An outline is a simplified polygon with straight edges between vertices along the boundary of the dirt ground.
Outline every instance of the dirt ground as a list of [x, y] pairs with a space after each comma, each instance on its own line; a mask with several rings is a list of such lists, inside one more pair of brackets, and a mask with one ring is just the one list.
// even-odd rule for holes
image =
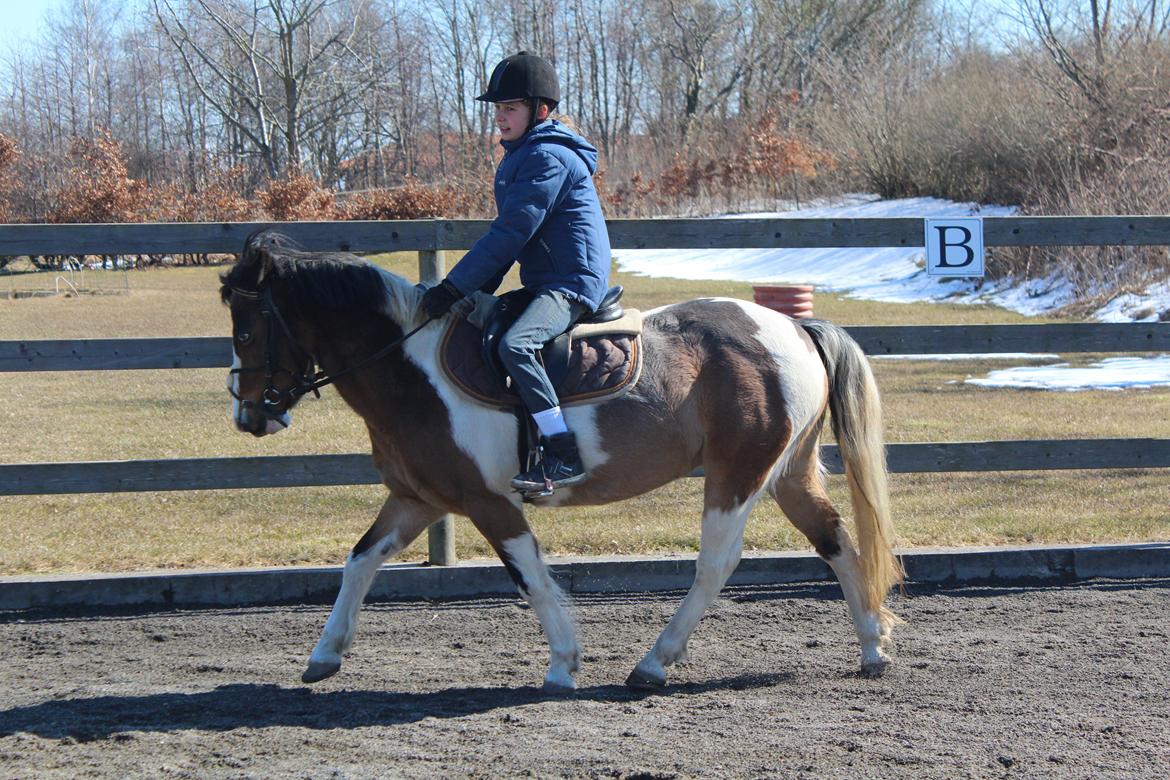
[[585, 650], [580, 692], [569, 698], [548, 697], [539, 690], [547, 655], [534, 615], [514, 599], [386, 603], [367, 606], [357, 641], [340, 674], [310, 689], [298, 678], [327, 612], [318, 606], [188, 611], [0, 615], [0, 637], [10, 656], [0, 672], [0, 777], [470, 777], [1097, 778], [1166, 778], [1170, 772], [1170, 580], [1084, 583], [1065, 587], [916, 589], [895, 605], [909, 623], [899, 629], [897, 665], [880, 681], [856, 676], [857, 646], [837, 587], [732, 588], [712, 609], [691, 640], [690, 663], [675, 668], [667, 692], [651, 696], [627, 690], [621, 682], [673, 611], [680, 594], [577, 598], [575, 610]]

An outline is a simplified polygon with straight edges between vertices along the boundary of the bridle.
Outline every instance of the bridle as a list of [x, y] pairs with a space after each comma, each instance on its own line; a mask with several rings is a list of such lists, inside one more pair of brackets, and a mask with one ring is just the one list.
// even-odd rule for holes
[[[264, 371], [265, 385], [260, 404], [241, 397], [230, 383], [228, 388], [229, 394], [240, 403], [242, 409], [257, 408], [263, 418], [288, 427], [277, 407], [284, 402], [286, 410], [301, 397], [311, 392], [319, 399], [320, 389], [379, 360], [400, 346], [434, 319], [430, 317], [416, 328], [353, 365], [331, 375], [319, 369], [317, 359], [297, 341], [272, 297], [271, 288], [267, 286], [256, 291], [230, 287], [231, 294], [260, 302], [261, 314], [266, 326], [266, 351], [264, 367], [235, 367], [229, 370], [229, 376]], [[309, 370], [291, 370], [277, 366], [277, 334], [282, 334], [304, 359], [300, 364]], [[278, 374], [287, 374], [292, 380], [291, 386], [281, 390], [273, 381]]]

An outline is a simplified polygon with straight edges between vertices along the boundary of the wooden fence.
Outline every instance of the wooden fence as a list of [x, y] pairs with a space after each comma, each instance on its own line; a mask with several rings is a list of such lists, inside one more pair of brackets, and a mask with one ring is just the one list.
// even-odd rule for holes
[[[373, 484], [379, 481], [368, 454], [17, 464], [0, 464], [0, 495], [15, 495]], [[612, 220], [607, 223], [614, 248], [922, 247], [925, 239], [922, 219], [726, 219]], [[1074, 353], [1170, 351], [1170, 323], [948, 326], [868, 326], [847, 328], [868, 354], [1039, 352]], [[893, 472], [930, 472], [1170, 467], [1170, 439], [1080, 439], [890, 444], [889, 465]], [[243, 223], [205, 224], [0, 225], [0, 255], [236, 253], [249, 233], [264, 225]], [[232, 363], [230, 337], [158, 338], [0, 341], [0, 372], [144, 369], [226, 368]], [[466, 249], [487, 229], [488, 221], [441, 220], [437, 221], [286, 223], [279, 227], [311, 250], [380, 251], [419, 251], [421, 279], [441, 277], [444, 250]], [[1170, 217], [1113, 217], [1001, 217], [984, 219], [985, 246], [1170, 245]], [[449, 517], [431, 534], [430, 557], [434, 563], [454, 562]], [[836, 447], [826, 444], [823, 455], [832, 472], [841, 471]]]

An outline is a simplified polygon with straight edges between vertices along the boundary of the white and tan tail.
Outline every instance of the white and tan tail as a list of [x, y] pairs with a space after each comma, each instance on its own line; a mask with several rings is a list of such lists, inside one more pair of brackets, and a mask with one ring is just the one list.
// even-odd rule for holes
[[867, 609], [878, 614], [886, 628], [900, 621], [883, 605], [890, 588], [904, 580], [904, 570], [893, 552], [894, 531], [889, 508], [887, 471], [882, 430], [882, 413], [879, 392], [867, 359], [859, 346], [841, 327], [817, 319], [798, 321], [816, 345], [827, 370], [829, 382], [829, 402], [833, 432], [838, 442], [853, 505], [865, 605]]

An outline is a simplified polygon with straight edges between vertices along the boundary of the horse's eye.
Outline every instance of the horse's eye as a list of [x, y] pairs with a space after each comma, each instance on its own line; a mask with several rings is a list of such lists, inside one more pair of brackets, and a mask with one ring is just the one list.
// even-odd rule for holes
[[236, 339], [237, 343], [241, 345], [245, 345], [250, 342], [251, 338], [251, 333], [245, 331], [237, 334]]

